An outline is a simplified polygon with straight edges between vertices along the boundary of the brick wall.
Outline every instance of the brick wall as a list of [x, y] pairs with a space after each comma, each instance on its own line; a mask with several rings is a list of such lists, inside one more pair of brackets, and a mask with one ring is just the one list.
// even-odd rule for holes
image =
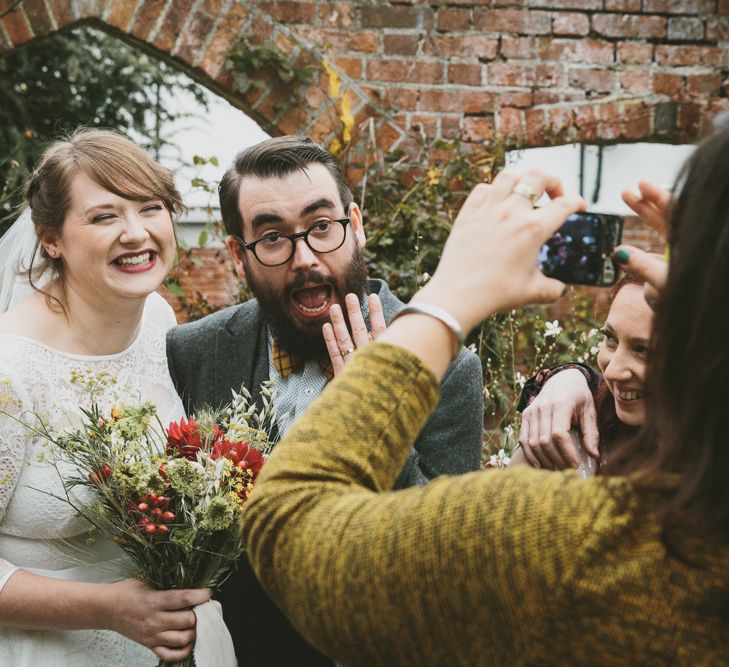
[[[383, 148], [407, 144], [413, 131], [434, 137], [459, 138], [477, 144], [489, 141], [497, 134], [510, 143], [533, 146], [576, 140], [607, 142], [646, 139], [674, 142], [696, 138], [709, 115], [727, 107], [727, 82], [729, 70], [729, 0], [473, 0], [393, 1], [369, 0], [24, 0], [0, 20], [0, 53], [79, 21], [92, 21], [171, 60], [260, 121], [271, 133], [306, 132], [326, 144], [342, 129], [337, 104], [347, 94], [356, 120], [355, 135], [369, 131], [368, 118], [378, 120], [378, 141]], [[241, 35], [256, 41], [274, 41], [297, 62], [318, 65], [325, 57], [343, 80], [340, 98], [333, 100], [326, 93], [326, 75], [314, 83], [298, 107], [279, 112], [275, 102], [290, 91], [272, 88], [237, 95], [222, 59], [231, 42]], [[10, 0], [0, 0], [0, 10], [15, 6]]]
[[189, 315], [196, 319], [200, 316], [228, 306], [237, 301], [240, 289], [240, 285], [227, 249], [207, 247], [190, 249], [190, 256], [195, 258], [194, 262], [187, 258], [172, 270], [171, 277], [183, 287], [185, 294], [179, 295], [162, 288], [160, 292], [174, 308], [179, 322], [187, 321]]
[[[713, 113], [729, 108], [729, 0], [377, 0], [21, 0], [0, 0], [0, 54], [73, 24], [88, 21], [173, 62], [248, 113], [273, 134], [301, 132], [327, 145], [342, 132], [341, 112], [344, 95], [348, 98], [354, 119], [353, 149], [374, 135], [379, 148], [409, 148], [418, 136], [458, 138], [476, 147], [497, 139], [514, 146], [538, 146], [571, 141], [609, 142], [647, 140], [677, 143], [696, 139]], [[332, 100], [323, 70], [296, 107], [281, 111], [275, 102], [291, 94], [287, 88], [272, 86], [242, 95], [236, 92], [222, 60], [228, 48], [240, 35], [259, 42], [274, 41], [297, 63], [320, 67], [324, 58], [341, 79], [341, 92]], [[229, 269], [222, 270], [219, 258], [203, 256], [203, 269], [192, 268], [186, 279], [191, 289], [219, 301], [227, 289], [213, 294], [213, 282], [234, 288]]]
[[[458, 137], [475, 142], [487, 140], [495, 133], [515, 143], [534, 146], [579, 139], [604, 142], [650, 138], [680, 142], [698, 133], [704, 114], [726, 106], [726, 80], [729, 67], [729, 3], [710, 0], [534, 0], [481, 2], [469, 0], [454, 2], [382, 2], [359, 7], [360, 13], [349, 13], [349, 26], [340, 26], [338, 32], [355, 29], [364, 36], [358, 53], [335, 47], [334, 53], [344, 59], [341, 64], [359, 87], [387, 103], [400, 127], [420, 129], [430, 136]], [[293, 3], [277, 2], [282, 20], [295, 20], [283, 10]]]

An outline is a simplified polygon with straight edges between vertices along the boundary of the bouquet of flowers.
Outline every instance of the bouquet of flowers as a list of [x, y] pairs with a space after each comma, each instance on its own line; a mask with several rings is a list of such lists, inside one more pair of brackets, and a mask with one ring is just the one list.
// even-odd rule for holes
[[[108, 539], [118, 544], [134, 563], [140, 576], [157, 589], [219, 587], [232, 571], [243, 550], [239, 524], [243, 520], [246, 501], [266, 457], [274, 443], [271, 435], [276, 416], [269, 382], [262, 387], [262, 408], [258, 413], [250, 403], [250, 394], [243, 388], [241, 393], [233, 392], [233, 403], [219, 411], [206, 410], [164, 428], [152, 403], [118, 405], [104, 415], [94, 402], [89, 409], [82, 409], [82, 426], [55, 436], [41, 419], [35, 431], [54, 444], [57, 462], [69, 463], [76, 474], [62, 476], [66, 501]], [[92, 503], [78, 501], [77, 487], [92, 489]], [[81, 374], [71, 380], [96, 386], [108, 380], [85, 377]], [[194, 665], [193, 656], [179, 665]]]

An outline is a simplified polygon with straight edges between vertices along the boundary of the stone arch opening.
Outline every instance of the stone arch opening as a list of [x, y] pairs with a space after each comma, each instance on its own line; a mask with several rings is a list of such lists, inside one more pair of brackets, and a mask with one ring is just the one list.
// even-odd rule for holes
[[[272, 134], [302, 133], [328, 146], [343, 131], [342, 100], [346, 97], [346, 112], [356, 124], [374, 113], [364, 92], [352, 85], [341, 85], [347, 79], [335, 63], [325, 62], [325, 57], [304, 46], [293, 31], [250, 3], [210, 0], [199, 2], [144, 0], [81, 0], [77, 1], [5, 0], [5, 7], [0, 3], [0, 55], [56, 32], [86, 24], [97, 28], [173, 65], [204, 86], [242, 110]], [[299, 92], [300, 104], [282, 104], [292, 93], [291, 86], [276, 80], [275, 74], [265, 68], [257, 74], [257, 85], [243, 92], [236, 86], [234, 75], [225, 65], [225, 55], [239, 37], [249, 37], [254, 44], [268, 43], [294, 67], [310, 68], [312, 81]], [[338, 80], [336, 95], [330, 95], [332, 76]], [[390, 127], [390, 135], [403, 134], [395, 124]]]

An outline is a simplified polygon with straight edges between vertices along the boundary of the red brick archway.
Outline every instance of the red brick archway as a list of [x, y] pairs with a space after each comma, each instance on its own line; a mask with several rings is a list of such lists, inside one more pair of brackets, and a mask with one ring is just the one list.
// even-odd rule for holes
[[[304, 133], [326, 145], [341, 133], [341, 100], [347, 94], [354, 118], [353, 143], [375, 137], [379, 149], [406, 148], [418, 136], [459, 140], [477, 146], [500, 138], [508, 144], [527, 147], [578, 141], [601, 143], [647, 140], [675, 143], [696, 139], [711, 115], [729, 106], [729, 0], [327, 0], [0, 0], [0, 55], [31, 41], [83, 22], [90, 23], [178, 65], [181, 69], [236, 105], [274, 134]], [[275, 102], [288, 94], [286, 88], [272, 86], [240, 96], [222, 62], [230, 45], [241, 36], [260, 43], [273, 42], [299, 62], [313, 61], [318, 70], [324, 57], [342, 82], [340, 93], [332, 100], [323, 70], [298, 107], [278, 112]], [[183, 279], [188, 297], [200, 298], [199, 305], [229, 303], [238, 286], [227, 263], [227, 253], [204, 249], [205, 267], [196, 267]]]
[[325, 93], [325, 74], [304, 96], [305, 104], [277, 113], [274, 102], [287, 91], [274, 88], [238, 95], [222, 62], [226, 50], [239, 35], [258, 41], [273, 41], [295, 58], [312, 58], [311, 52], [299, 53], [297, 42], [327, 60], [342, 78], [342, 95], [349, 95], [357, 133], [363, 134], [367, 117], [377, 118], [378, 145], [384, 149], [403, 145], [414, 132], [478, 144], [489, 141], [497, 134], [512, 144], [534, 146], [580, 140], [603, 142], [650, 140], [677, 142], [696, 138], [709, 115], [727, 107], [729, 60], [729, 0], [433, 0], [427, 3], [414, 0], [256, 0], [0, 0], [0, 54], [81, 21], [88, 21], [169, 59], [258, 120], [273, 133], [303, 132], [327, 144], [342, 129], [337, 103]]

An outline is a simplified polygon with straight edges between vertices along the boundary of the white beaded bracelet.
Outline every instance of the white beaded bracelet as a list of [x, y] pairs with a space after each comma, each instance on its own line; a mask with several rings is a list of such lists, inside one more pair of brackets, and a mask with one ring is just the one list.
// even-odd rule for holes
[[426, 315], [439, 320], [449, 329], [453, 336], [455, 342], [451, 361], [457, 357], [464, 342], [464, 338], [462, 329], [456, 318], [444, 309], [433, 305], [422, 303], [409, 303], [392, 318], [391, 323], [400, 316], [410, 313], [414, 313]]

